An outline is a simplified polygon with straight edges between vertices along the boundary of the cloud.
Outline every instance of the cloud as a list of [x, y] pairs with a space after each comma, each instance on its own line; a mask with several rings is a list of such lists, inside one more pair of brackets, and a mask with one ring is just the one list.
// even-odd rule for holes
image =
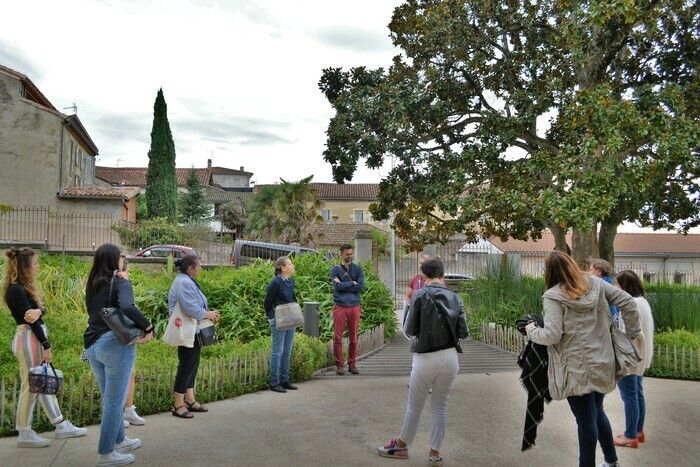
[[0, 65], [8, 67], [27, 76], [33, 81], [39, 81], [42, 75], [38, 67], [26, 58], [27, 54], [11, 44], [5, 41], [0, 40]]
[[279, 24], [266, 9], [257, 4], [256, 2], [248, 0], [191, 0], [194, 5], [206, 8], [212, 8], [217, 7], [243, 16], [252, 22], [277, 27]]
[[320, 44], [328, 47], [345, 49], [360, 52], [384, 52], [394, 49], [389, 38], [376, 31], [352, 26], [328, 26], [311, 31], [307, 34], [313, 39]]
[[189, 118], [170, 121], [174, 136], [178, 134], [188, 137], [198, 137], [204, 141], [227, 144], [254, 145], [287, 144], [297, 141], [287, 137], [282, 133], [272, 129], [290, 129], [292, 125], [281, 122], [250, 117], [238, 117], [216, 118]]

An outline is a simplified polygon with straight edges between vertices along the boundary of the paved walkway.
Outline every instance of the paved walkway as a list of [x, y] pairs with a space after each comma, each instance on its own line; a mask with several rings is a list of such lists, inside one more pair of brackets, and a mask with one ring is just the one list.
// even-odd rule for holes
[[[136, 451], [136, 466], [382, 466], [392, 467], [424, 465], [427, 451], [429, 407], [425, 410], [418, 436], [411, 450], [411, 458], [405, 461], [379, 458], [374, 448], [399, 431], [405, 409], [407, 377], [348, 377], [325, 377], [300, 384], [300, 390], [281, 395], [267, 391], [210, 404], [211, 411], [192, 420], [177, 419], [168, 414], [149, 416], [145, 427], [129, 427], [128, 436], [142, 438], [145, 444]], [[525, 395], [517, 379], [518, 372], [458, 375], [451, 397], [446, 440], [442, 451], [448, 466], [576, 466], [577, 447], [575, 423], [565, 402], [555, 402], [547, 406], [544, 421], [540, 427], [537, 447], [525, 453], [519, 452], [524, 415]], [[647, 443], [638, 449], [619, 449], [622, 466], [697, 466], [700, 455], [700, 383], [646, 378], [648, 404]], [[31, 450], [16, 448], [14, 438], [0, 439], [0, 466], [94, 466], [100, 427], [92, 426], [86, 438], [55, 442], [48, 448]], [[622, 405], [616, 392], [606, 398], [606, 408], [617, 433], [621, 430], [624, 419]]]
[[[356, 363], [361, 376], [406, 376], [410, 375], [412, 363], [412, 355], [410, 351], [410, 342], [403, 334], [399, 334], [383, 349]], [[460, 341], [464, 352], [459, 355], [460, 374], [475, 373], [489, 373], [503, 371], [512, 371], [516, 368], [517, 358], [515, 354], [492, 347], [470, 339]], [[335, 369], [330, 369], [324, 376], [335, 376]]]

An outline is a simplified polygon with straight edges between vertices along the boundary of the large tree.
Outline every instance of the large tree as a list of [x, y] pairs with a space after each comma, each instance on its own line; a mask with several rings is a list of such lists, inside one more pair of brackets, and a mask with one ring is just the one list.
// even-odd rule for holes
[[299, 243], [305, 245], [310, 244], [314, 238], [312, 233], [314, 225], [322, 221], [320, 214], [321, 203], [316, 197], [315, 191], [310, 184], [312, 175], [297, 182], [289, 182], [283, 179], [279, 185], [267, 186], [262, 187], [251, 199], [246, 210], [248, 214], [247, 225], [248, 233], [254, 238], [268, 241], [272, 240], [287, 243]]
[[210, 214], [210, 205], [207, 203], [205, 191], [200, 181], [194, 168], [192, 168], [188, 176], [187, 183], [187, 192], [180, 194], [179, 209], [180, 220], [185, 223], [196, 223], [201, 222], [208, 218]]
[[398, 164], [380, 184], [379, 202], [370, 208], [375, 219], [386, 219], [395, 210], [397, 231], [415, 248], [462, 232], [473, 240], [480, 234], [523, 239], [539, 237], [546, 227], [555, 234], [557, 249], [566, 250], [565, 233], [571, 230], [573, 256], [581, 263], [592, 254], [613, 260], [612, 241], [622, 221], [683, 231], [699, 224], [700, 128], [700, 34], [700, 4], [690, 0], [569, 1], [563, 0], [411, 0], [396, 8], [389, 26], [394, 44], [402, 50], [388, 70], [359, 67], [346, 71], [334, 68], [325, 69], [319, 85], [336, 112], [328, 127], [325, 160], [331, 163], [336, 182], [350, 181], [361, 158], [370, 167], [381, 167], [387, 156], [396, 156]]
[[146, 198], [148, 215], [153, 218], [162, 217], [174, 222], [177, 218], [177, 204], [178, 200], [175, 164], [176, 153], [167, 115], [167, 108], [162, 89], [159, 89], [154, 105], [154, 115], [151, 136], [151, 145], [148, 154], [149, 162], [146, 177]]

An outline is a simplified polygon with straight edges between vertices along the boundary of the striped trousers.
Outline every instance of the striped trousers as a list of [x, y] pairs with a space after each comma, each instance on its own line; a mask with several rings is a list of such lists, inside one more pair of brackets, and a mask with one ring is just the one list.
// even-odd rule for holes
[[[53, 395], [30, 393], [29, 388], [29, 369], [41, 364], [43, 360], [43, 348], [32, 332], [30, 325], [18, 325], [12, 345], [12, 350], [19, 363], [20, 369], [21, 385], [16, 418], [16, 427], [18, 431], [31, 429], [33, 414], [37, 398], [51, 423], [55, 425], [63, 419], [57, 398]], [[43, 331], [48, 335], [45, 326]]]

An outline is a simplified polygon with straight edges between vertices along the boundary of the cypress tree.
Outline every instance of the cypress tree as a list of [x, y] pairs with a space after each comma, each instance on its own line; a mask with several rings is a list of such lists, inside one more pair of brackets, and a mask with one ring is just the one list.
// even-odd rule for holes
[[182, 194], [179, 204], [179, 209], [181, 221], [185, 223], [196, 222], [202, 221], [208, 217], [210, 209], [206, 201], [206, 196], [202, 185], [193, 167], [187, 179], [187, 192]]
[[149, 163], [146, 178], [146, 193], [147, 209], [149, 217], [163, 217], [174, 222], [177, 218], [177, 183], [175, 165], [175, 148], [167, 116], [167, 105], [161, 88], [158, 92], [154, 105], [154, 116], [151, 134], [151, 145], [148, 153]]

